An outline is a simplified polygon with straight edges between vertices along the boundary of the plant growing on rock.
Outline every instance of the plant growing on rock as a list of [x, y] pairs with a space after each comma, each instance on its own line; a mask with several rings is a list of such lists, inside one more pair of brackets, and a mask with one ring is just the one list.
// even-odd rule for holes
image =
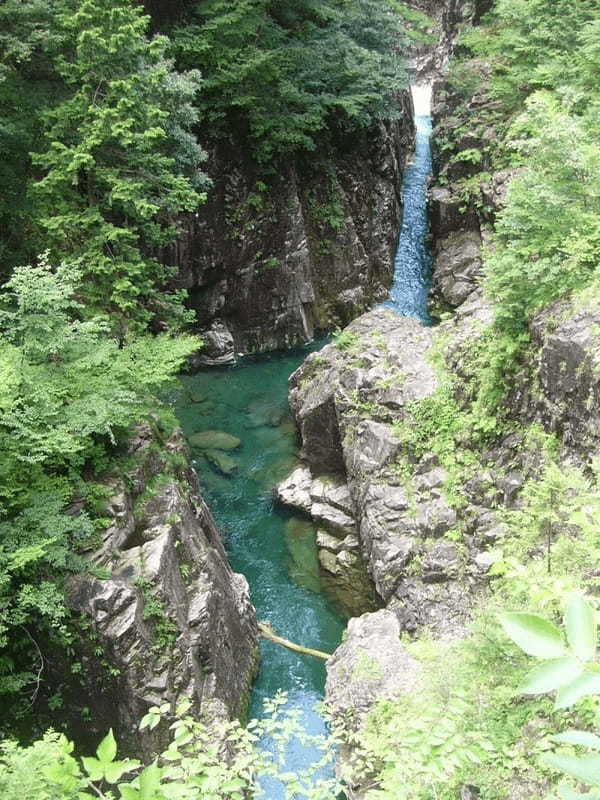
[[[341, 787], [336, 778], [324, 776], [322, 770], [333, 762], [334, 753], [326, 739], [306, 734], [297, 715], [285, 711], [286, 695], [280, 694], [265, 703], [266, 717], [260, 721], [252, 720], [244, 729], [239, 722], [213, 721], [208, 726], [189, 715], [190, 701], [180, 701], [174, 719], [169, 704], [151, 708], [141, 721], [140, 727], [153, 729], [166, 719], [171, 722], [171, 742], [154, 762], [146, 766], [133, 759], [117, 760], [117, 742], [111, 730], [97, 748], [95, 757], [78, 758], [74, 753], [74, 747], [64, 736], [51, 732], [28, 748], [23, 748], [12, 742], [4, 742], [0, 749], [0, 792], [3, 800], [35, 800], [100, 798], [104, 800], [210, 800], [243, 800], [248, 797], [267, 797], [260, 783], [268, 778], [282, 783], [287, 798], [302, 796], [310, 800], [327, 800], [339, 794]], [[303, 774], [287, 773], [284, 766], [286, 748], [293, 738], [320, 750], [323, 756]], [[276, 746], [273, 754], [261, 749], [257, 744], [266, 737]]]

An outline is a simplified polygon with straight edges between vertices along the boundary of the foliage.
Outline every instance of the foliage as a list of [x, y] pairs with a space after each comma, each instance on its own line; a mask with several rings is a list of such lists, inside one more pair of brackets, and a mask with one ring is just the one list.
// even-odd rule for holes
[[485, 288], [496, 309], [496, 319], [475, 379], [479, 386], [473, 412], [482, 431], [492, 432], [500, 427], [502, 402], [511, 375], [527, 343], [527, 325], [533, 315], [557, 299], [583, 287], [597, 285], [600, 259], [599, 206], [600, 149], [597, 63], [600, 29], [597, 3], [587, 0], [575, 4], [562, 0], [549, 4], [539, 0], [497, 0], [481, 26], [467, 29], [461, 37], [461, 50], [451, 69], [452, 87], [466, 98], [477, 92], [483, 99], [474, 115], [458, 108], [459, 126], [454, 117], [440, 148], [453, 152], [448, 163], [464, 160], [465, 151], [472, 163], [479, 159], [474, 150], [458, 151], [465, 136], [481, 141], [480, 177], [508, 167], [513, 173], [504, 208], [494, 219], [492, 210], [485, 208], [477, 189], [478, 175], [471, 175], [453, 187], [468, 207], [477, 209], [481, 219], [495, 222], [495, 232], [484, 259]]
[[347, 329], [345, 330], [339, 330], [334, 332], [333, 335], [335, 346], [342, 351], [351, 351], [356, 353], [360, 352], [360, 338], [356, 333]]
[[94, 313], [105, 312], [114, 317], [113, 325], [121, 338], [132, 323], [145, 324], [155, 316], [163, 323], [182, 316], [179, 295], [163, 292], [171, 271], [155, 257], [158, 250], [172, 242], [176, 234], [176, 217], [184, 211], [193, 211], [204, 197], [193, 187], [203, 185], [203, 176], [198, 169], [204, 155], [189, 133], [197, 118], [191, 104], [199, 84], [198, 72], [175, 74], [165, 55], [167, 40], [161, 37], [147, 40], [148, 18], [129, 0], [108, 4], [93, 0], [82, 0], [74, 5], [65, 0], [54, 19], [64, 39], [55, 65], [68, 90], [67, 98], [44, 114], [46, 148], [32, 156], [42, 175], [31, 187], [35, 203], [37, 220], [54, 257], [75, 260], [86, 277], [85, 298]]
[[[600, 694], [600, 670], [596, 661], [597, 639], [596, 609], [582, 595], [573, 595], [569, 602], [564, 621], [564, 633], [552, 622], [539, 615], [521, 612], [501, 615], [500, 620], [506, 633], [521, 650], [544, 661], [542, 665], [533, 669], [525, 678], [525, 683], [519, 688], [523, 694], [538, 695], [556, 691], [555, 709], [568, 709], [584, 699]], [[550, 737], [553, 742], [569, 746], [569, 749], [543, 755], [541, 760], [543, 764], [569, 777], [571, 781], [563, 783], [558, 787], [558, 796], [563, 800], [575, 800], [579, 798], [596, 798], [600, 796], [600, 756], [593, 752], [600, 750], [600, 737], [593, 733], [579, 730], [568, 730]], [[593, 791], [584, 793], [577, 791], [583, 784]], [[584, 755], [574, 754], [579, 747], [589, 751]]]
[[205, 78], [198, 104], [203, 119], [214, 137], [232, 132], [247, 138], [262, 163], [271, 162], [274, 157], [304, 149], [312, 150], [328, 131], [368, 127], [378, 116], [393, 117], [393, 98], [398, 89], [406, 87], [406, 77], [400, 53], [411, 32], [404, 22], [409, 15], [415, 31], [424, 25], [424, 16], [407, 13], [403, 4], [391, 1], [361, 0], [315, 2], [311, 0], [243, 0], [233, 5], [225, 0], [209, 0], [194, 6], [185, 21], [172, 32], [179, 63], [186, 68], [200, 68]]
[[47, 630], [46, 635], [66, 636], [61, 580], [67, 573], [88, 568], [78, 553], [94, 544], [96, 528], [88, 513], [66, 513], [76, 497], [81, 474], [107, 468], [107, 455], [127, 436], [128, 428], [149, 414], [155, 403], [152, 394], [166, 385], [191, 351], [200, 345], [194, 337], [146, 336], [128, 339], [120, 346], [108, 333], [108, 322], [96, 317], [81, 319], [83, 308], [79, 299], [81, 274], [74, 266], [64, 264], [53, 270], [44, 259], [38, 266], [18, 268], [7, 285], [0, 305], [0, 450], [0, 645], [4, 650], [0, 663], [0, 691], [13, 693], [29, 686], [36, 690], [36, 670], [42, 657], [31, 631]]
[[590, 127], [591, 120], [577, 118], [550, 94], [535, 94], [527, 101], [526, 112], [515, 121], [510, 134], [527, 165], [510, 184], [506, 207], [497, 220], [495, 248], [487, 257], [488, 292], [496, 302], [498, 325], [512, 328], [560, 296], [597, 278], [600, 261], [600, 193], [597, 188], [600, 182], [600, 140]]
[[[140, 727], [152, 729], [162, 722], [171, 722], [171, 742], [152, 764], [145, 767], [135, 760], [117, 760], [117, 744], [111, 730], [98, 746], [95, 757], [76, 758], [72, 744], [63, 736], [50, 732], [27, 749], [9, 741], [3, 743], [0, 758], [0, 791], [4, 800], [21, 800], [24, 786], [29, 800], [46, 800], [97, 797], [107, 800], [194, 800], [200, 796], [205, 800], [241, 800], [251, 792], [253, 797], [265, 797], [260, 781], [270, 778], [281, 782], [289, 799], [301, 795], [309, 800], [328, 800], [342, 789], [334, 778], [323, 777], [321, 770], [331, 764], [333, 754], [322, 738], [306, 735], [296, 714], [284, 710], [286, 696], [280, 694], [265, 703], [266, 716], [261, 721], [253, 720], [244, 728], [237, 722], [214, 722], [209, 726], [189, 716], [190, 704], [187, 700], [179, 703], [174, 721], [168, 705], [151, 708], [142, 720]], [[286, 773], [283, 766], [286, 748], [294, 738], [324, 751], [322, 759], [303, 776]], [[257, 746], [266, 737], [277, 745], [272, 756]]]
[[[380, 702], [369, 716], [367, 725], [357, 733], [340, 732], [341, 741], [351, 744], [356, 753], [345, 779], [370, 787], [367, 798], [386, 800], [455, 800], [463, 785], [475, 786], [482, 800], [509, 800], [516, 784], [530, 796], [542, 796], [553, 776], [547, 767], [559, 765], [548, 758], [554, 735], [558, 743], [569, 728], [585, 729], [595, 724], [596, 703], [582, 698], [574, 710], [569, 707], [588, 682], [599, 683], [590, 610], [578, 601], [568, 610], [566, 638], [548, 617], [556, 619], [574, 593], [597, 589], [598, 539], [600, 516], [600, 493], [597, 480], [576, 469], [560, 467], [553, 461], [556, 448], [552, 438], [533, 428], [524, 439], [524, 446], [539, 453], [544, 465], [524, 486], [519, 506], [501, 514], [507, 530], [496, 546], [490, 595], [475, 613], [475, 620], [464, 640], [450, 643], [425, 638], [406, 645], [411, 655], [422, 663], [419, 691], [404, 695], [399, 700]], [[508, 648], [495, 620], [501, 613], [527, 652], [548, 658], [549, 669], [529, 671], [526, 658]], [[564, 679], [571, 681], [554, 707], [547, 698], [531, 695], [527, 702], [515, 702], [514, 685], [537, 694]], [[444, 440], [443, 415], [438, 411]], [[566, 791], [560, 800], [571, 797]]]

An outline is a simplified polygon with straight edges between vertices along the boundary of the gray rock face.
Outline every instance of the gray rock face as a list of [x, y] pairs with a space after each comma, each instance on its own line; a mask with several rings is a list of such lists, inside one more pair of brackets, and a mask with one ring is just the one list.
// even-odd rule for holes
[[[178, 434], [169, 441], [159, 457], [156, 452], [154, 432], [146, 424], [138, 429], [129, 447], [136, 463], [126, 483], [119, 482], [110, 508], [114, 522], [105, 533], [102, 548], [92, 556], [94, 563], [111, 573], [104, 581], [85, 574], [72, 579], [67, 599], [72, 610], [87, 617], [113, 668], [119, 669], [117, 696], [103, 697], [96, 686], [89, 687], [90, 705], [104, 706], [103, 718], [110, 717], [123, 742], [138, 754], [149, 757], [169, 739], [165, 730], [137, 732], [137, 725], [149, 706], [189, 696], [196, 712], [207, 719], [230, 718], [244, 713], [257, 662], [257, 625], [245, 578], [231, 571], [212, 516], [200, 497], [194, 472], [187, 466], [185, 445]], [[141, 494], [160, 476], [160, 481], [144, 503]], [[169, 455], [185, 466], [169, 467]]]
[[280, 164], [264, 190], [254, 162], [240, 158], [240, 149], [227, 150], [226, 144], [211, 154], [208, 170], [214, 182], [207, 201], [194, 216], [182, 221], [183, 232], [169, 259], [180, 266], [176, 285], [188, 290], [190, 306], [197, 312], [198, 328], [207, 344], [195, 361], [196, 365], [229, 363], [236, 354], [265, 351], [293, 346], [311, 340], [317, 332], [344, 325], [386, 294], [393, 277], [393, 261], [401, 211], [400, 189], [405, 158], [412, 148], [413, 126], [409, 96], [401, 97], [400, 121], [379, 126], [334, 152], [320, 154], [332, 168], [327, 173], [293, 161]]
[[482, 269], [481, 250], [482, 244], [481, 235], [476, 231], [461, 231], [450, 234], [437, 245], [436, 252], [436, 259], [432, 290], [434, 294], [439, 296], [447, 305], [454, 307], [461, 305], [477, 287], [482, 277]]
[[354, 723], [358, 728], [365, 715], [377, 700], [394, 698], [405, 692], [414, 691], [418, 688], [420, 668], [418, 663], [408, 653], [400, 641], [400, 628], [396, 617], [388, 611], [382, 610], [349, 620], [347, 640], [339, 646], [327, 664], [326, 701], [334, 719], [347, 720], [352, 711]]
[[575, 309], [566, 302], [555, 303], [534, 318], [530, 326], [532, 346], [527, 362], [528, 368], [515, 383], [511, 404], [515, 415], [540, 421], [545, 428], [557, 434], [567, 450], [585, 464], [600, 454], [600, 305], [597, 300], [591, 300]]
[[[303, 441], [303, 452], [313, 473], [318, 474], [332, 462], [332, 451], [324, 451], [323, 430], [331, 431], [329, 442], [335, 442], [335, 460], [343, 460], [350, 495], [343, 503], [352, 507], [358, 530], [361, 551], [379, 596], [396, 614], [404, 630], [413, 631], [425, 625], [443, 635], [459, 629], [467, 618], [471, 602], [469, 593], [482, 574], [475, 566], [469, 575], [464, 561], [471, 561], [479, 550], [463, 556], [452, 541], [442, 538], [458, 525], [458, 515], [444, 497], [443, 485], [447, 477], [434, 458], [427, 455], [416, 468], [416, 476], [408, 485], [400, 472], [405, 451], [396, 426], [403, 421], [414, 403], [433, 394], [439, 384], [428, 358], [434, 333], [412, 319], [402, 318], [380, 308], [359, 318], [346, 329], [343, 349], [334, 343], [308, 358], [290, 380], [290, 400]], [[331, 570], [335, 548], [322, 558]], [[465, 325], [470, 328], [474, 321], [469, 317]], [[339, 526], [340, 536], [345, 526]]]
[[275, 488], [275, 497], [282, 504], [301, 511], [310, 515], [313, 503], [311, 496], [312, 476], [308, 467], [300, 466], [295, 469], [290, 475]]
[[[327, 663], [326, 702], [334, 723], [342, 727], [348, 735], [360, 730], [373, 706], [380, 700], [391, 699], [419, 690], [421, 666], [409, 654], [400, 641], [400, 629], [397, 618], [388, 611], [382, 610], [349, 620], [347, 639], [335, 652]], [[367, 789], [361, 784], [350, 784], [346, 791], [350, 800], [362, 800], [366, 795]], [[345, 776], [347, 763], [351, 755], [351, 749], [342, 746], [338, 763], [338, 771]], [[364, 783], [373, 788], [372, 782], [363, 778]]]
[[275, 498], [282, 504], [309, 515], [317, 527], [316, 540], [321, 575], [330, 593], [341, 607], [349, 614], [357, 614], [376, 608], [380, 605], [375, 595], [374, 588], [362, 559], [352, 498], [344, 479], [334, 475], [322, 475], [314, 479], [308, 466], [299, 466], [275, 488]]

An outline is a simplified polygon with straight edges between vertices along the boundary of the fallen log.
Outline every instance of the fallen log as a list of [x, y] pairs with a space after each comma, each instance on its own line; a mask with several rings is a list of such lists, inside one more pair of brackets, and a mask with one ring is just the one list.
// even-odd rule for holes
[[328, 660], [332, 654], [299, 645], [277, 635], [274, 631], [270, 623], [262, 621], [257, 623], [259, 630], [263, 638], [276, 644], [278, 644], [292, 651], [303, 654], [312, 656], [324, 660]]

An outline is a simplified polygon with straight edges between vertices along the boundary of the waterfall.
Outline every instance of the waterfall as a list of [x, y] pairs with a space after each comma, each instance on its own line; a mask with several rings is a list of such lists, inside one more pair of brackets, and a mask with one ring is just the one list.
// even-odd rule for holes
[[427, 306], [432, 260], [428, 244], [427, 184], [432, 168], [430, 139], [432, 130], [431, 113], [432, 85], [415, 85], [411, 87], [415, 114], [416, 139], [414, 156], [404, 176], [403, 193], [403, 219], [394, 268], [394, 279], [389, 298], [384, 304], [400, 315], [415, 317], [427, 326], [431, 324]]

